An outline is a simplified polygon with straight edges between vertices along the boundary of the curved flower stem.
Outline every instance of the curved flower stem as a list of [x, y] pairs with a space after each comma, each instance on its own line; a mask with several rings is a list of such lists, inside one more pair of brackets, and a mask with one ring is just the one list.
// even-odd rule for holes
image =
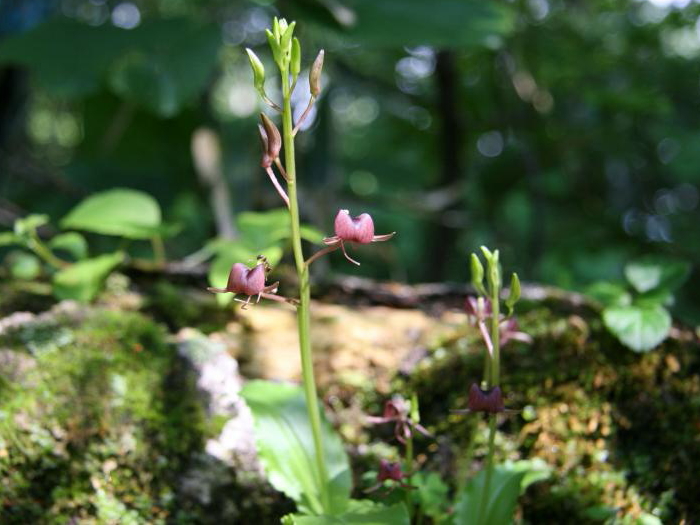
[[322, 256], [333, 251], [337, 250], [340, 246], [340, 244], [335, 244], [322, 249], [318, 251], [306, 260], [304, 264], [308, 267], [316, 260]]
[[263, 96], [263, 101], [268, 104], [271, 108], [281, 113], [283, 112], [283, 109], [277, 104], [273, 101], [266, 95]]
[[266, 167], [266, 171], [273, 185], [277, 191], [280, 196], [286, 204], [289, 209], [290, 206], [289, 198], [277, 179], [271, 167]]
[[299, 305], [297, 311], [303, 382], [305, 396], [313, 437], [318, 482], [321, 490], [321, 503], [325, 511], [330, 511], [330, 500], [328, 490], [328, 477], [322, 445], [320, 412], [314, 375], [310, 336], [310, 294], [309, 269], [305, 262], [302, 250], [299, 211], [297, 196], [294, 141], [292, 121], [291, 96], [288, 70], [281, 70], [282, 83], [283, 105], [282, 121], [285, 162], [288, 184], [289, 207], [291, 220], [292, 246], [299, 283]]
[[292, 132], [294, 136], [297, 134], [301, 126], [307, 117], [315, 102], [315, 97], [311, 96], [309, 103], [297, 122]]

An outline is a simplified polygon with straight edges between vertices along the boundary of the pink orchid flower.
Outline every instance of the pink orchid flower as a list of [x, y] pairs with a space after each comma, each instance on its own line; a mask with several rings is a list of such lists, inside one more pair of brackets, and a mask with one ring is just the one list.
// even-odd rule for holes
[[424, 427], [410, 418], [409, 411], [409, 405], [403, 397], [399, 396], [395, 396], [391, 400], [387, 400], [381, 417], [373, 416], [367, 416], [367, 422], [372, 424], [395, 423], [394, 434], [396, 439], [404, 445], [407, 439], [411, 438], [413, 434], [413, 429], [427, 437], [433, 437]]
[[375, 485], [365, 490], [366, 493], [374, 492], [383, 486], [385, 481], [391, 481], [395, 483], [389, 490], [389, 492], [398, 486], [399, 486], [405, 489], [414, 489], [417, 488], [402, 481], [409, 476], [403, 472], [400, 463], [396, 462], [390, 462], [384, 459], [381, 459]]
[[360, 266], [360, 263], [352, 259], [347, 253], [345, 247], [346, 242], [361, 244], [386, 241], [392, 238], [396, 232], [382, 235], [375, 235], [373, 220], [369, 214], [363, 213], [356, 217], [351, 217], [348, 210], [340, 209], [336, 216], [334, 224], [335, 236], [324, 238], [323, 242], [329, 247], [335, 248], [340, 247], [346, 259], [355, 264]]
[[243, 303], [243, 310], [248, 306], [252, 297], [257, 295], [256, 305], [259, 302], [261, 297], [279, 301], [286, 302], [287, 300], [281, 296], [275, 295], [279, 282], [276, 282], [270, 285], [265, 285], [267, 266], [263, 261], [250, 270], [244, 263], [235, 263], [232, 267], [229, 275], [227, 284], [225, 288], [208, 287], [207, 290], [216, 293], [229, 293], [246, 295], [249, 297], [244, 301], [234, 297], [234, 300]]

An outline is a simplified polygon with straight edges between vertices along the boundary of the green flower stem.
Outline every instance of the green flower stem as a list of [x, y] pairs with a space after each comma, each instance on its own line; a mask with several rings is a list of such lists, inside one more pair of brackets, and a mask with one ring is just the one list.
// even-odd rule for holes
[[299, 283], [299, 304], [297, 311], [303, 383], [310, 424], [312, 428], [317, 473], [321, 490], [322, 505], [325, 511], [330, 511], [330, 500], [328, 492], [328, 477], [322, 443], [320, 409], [314, 375], [312, 354], [310, 340], [310, 295], [309, 272], [302, 250], [299, 211], [297, 196], [295, 157], [290, 88], [288, 71], [281, 70], [283, 106], [282, 118], [283, 130], [283, 140], [288, 193], [292, 235], [291, 234], [293, 252]]
[[[500, 374], [500, 338], [499, 325], [500, 309], [499, 298], [500, 286], [494, 285], [491, 290], [492, 315], [491, 320], [491, 337], [493, 348], [493, 352], [490, 365], [490, 371], [489, 388], [493, 388], [499, 386]], [[489, 434], [487, 462], [484, 485], [482, 491], [479, 509], [479, 518], [478, 523], [482, 523], [484, 519], [490, 496], [491, 482], [493, 471], [493, 458], [495, 450], [496, 414], [490, 414], [489, 419]]]
[[156, 235], [150, 238], [154, 256], [154, 260], [157, 267], [161, 268], [165, 266], [167, 261], [166, 256], [165, 248], [162, 237], [160, 235]]
[[[412, 485], [412, 476], [414, 457], [413, 442], [412, 435], [409, 435], [406, 440], [405, 457], [405, 470], [407, 474], [406, 480], [408, 485]], [[414, 511], [412, 501], [411, 489], [405, 489], [406, 506], [410, 516], [412, 516]]]
[[493, 471], [493, 460], [495, 445], [496, 421], [496, 414], [491, 414], [489, 417], [489, 437], [487, 463], [484, 484], [482, 490], [478, 516], [479, 516], [477, 523], [481, 524], [485, 522], [487, 508], [490, 497], [490, 488]]

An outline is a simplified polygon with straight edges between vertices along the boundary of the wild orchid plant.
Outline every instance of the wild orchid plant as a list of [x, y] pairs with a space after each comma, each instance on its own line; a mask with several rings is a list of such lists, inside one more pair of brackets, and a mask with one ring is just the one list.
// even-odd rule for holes
[[[502, 284], [502, 272], [499, 260], [499, 251], [481, 247], [486, 264], [486, 272], [477, 254], [471, 254], [471, 263], [472, 285], [479, 296], [467, 298], [466, 309], [472, 321], [478, 328], [486, 348], [482, 384], [473, 383], [470, 388], [467, 409], [453, 411], [457, 413], [475, 413], [482, 412], [488, 414], [489, 424], [488, 452], [486, 462], [485, 480], [481, 492], [476, 523], [484, 523], [491, 494], [491, 483], [494, 468], [493, 461], [495, 449], [496, 419], [498, 413], [516, 412], [505, 408], [500, 383], [500, 359], [501, 345], [512, 339], [529, 341], [529, 336], [517, 330], [517, 324], [512, 316], [521, 293], [520, 281], [516, 273], [512, 273], [509, 294], [505, 302], [508, 311], [507, 315], [502, 315], [500, 311]], [[486, 275], [486, 287], [483, 283]]]
[[[289, 211], [291, 222], [291, 238], [293, 255], [298, 278], [298, 299], [288, 299], [277, 294], [278, 283], [266, 285], [266, 276], [270, 269], [265, 260], [260, 260], [252, 269], [241, 263], [233, 264], [226, 288], [209, 288], [211, 292], [241, 295], [246, 299], [235, 299], [247, 307], [254, 296], [258, 302], [262, 298], [288, 302], [296, 306], [304, 392], [314, 448], [315, 476], [320, 486], [320, 512], [331, 514], [334, 506], [328, 488], [331, 481], [326, 463], [322, 438], [321, 406], [318, 401], [316, 384], [313, 370], [310, 334], [310, 292], [309, 267], [318, 258], [339, 248], [350, 262], [360, 264], [347, 254], [346, 244], [365, 244], [389, 239], [395, 234], [375, 235], [372, 217], [365, 213], [353, 218], [347, 210], [340, 210], [335, 218], [335, 235], [324, 239], [325, 247], [306, 259], [303, 252], [298, 198], [294, 139], [321, 92], [321, 76], [325, 51], [320, 51], [309, 69], [309, 104], [297, 121], [293, 123], [292, 98], [301, 69], [301, 46], [294, 34], [295, 22], [274, 18], [272, 30], [267, 30], [267, 37], [274, 61], [280, 71], [282, 102], [278, 105], [265, 92], [265, 69], [262, 62], [251, 49], [246, 49], [253, 72], [254, 86], [264, 102], [275, 112], [281, 114], [282, 128], [281, 133], [271, 118], [262, 112], [259, 131], [262, 147], [261, 165]], [[280, 183], [276, 171], [285, 183]], [[283, 149], [284, 160], [279, 156]]]

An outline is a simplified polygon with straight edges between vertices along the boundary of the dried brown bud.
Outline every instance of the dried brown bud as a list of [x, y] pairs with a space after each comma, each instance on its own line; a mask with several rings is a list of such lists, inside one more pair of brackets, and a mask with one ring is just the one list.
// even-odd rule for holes
[[313, 63], [309, 72], [309, 82], [310, 92], [312, 96], [316, 98], [320, 94], [321, 90], [321, 74], [323, 66], [324, 54], [324, 50], [320, 50], [316, 58]]
[[[267, 144], [266, 151], [267, 156], [270, 158], [270, 162], [267, 166], [263, 163], [263, 167], [269, 167], [279, 155], [281, 149], [282, 143], [280, 132], [273, 122], [263, 113], [261, 113], [262, 126], [264, 130]], [[263, 154], [263, 159], [265, 162], [265, 154]]]

